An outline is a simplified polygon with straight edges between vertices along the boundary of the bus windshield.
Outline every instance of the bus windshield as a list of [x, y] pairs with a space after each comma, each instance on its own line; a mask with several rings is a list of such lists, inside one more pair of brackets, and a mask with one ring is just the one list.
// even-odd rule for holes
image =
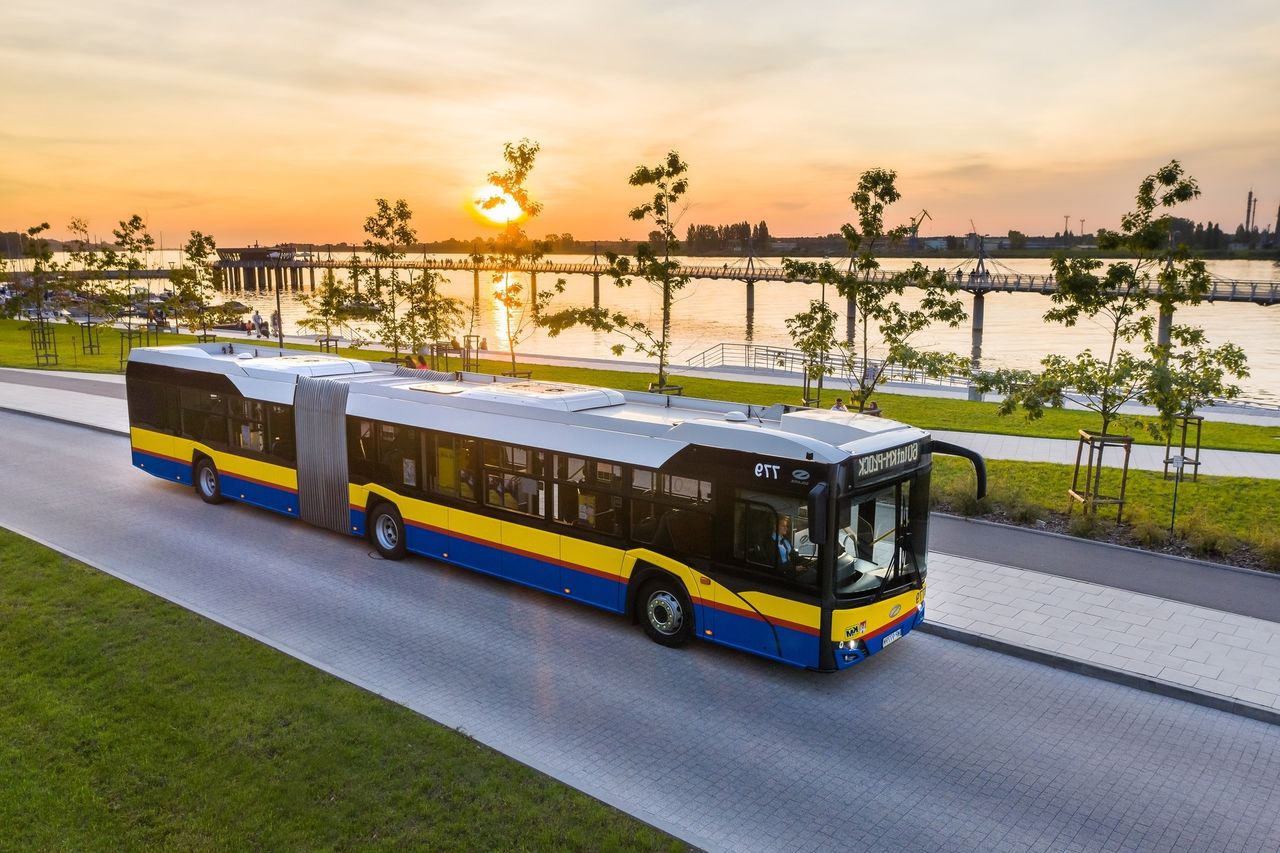
[[835, 589], [837, 596], [851, 598], [877, 595], [910, 580], [923, 577], [923, 558], [913, 552], [912, 525], [923, 527], [924, 520], [914, 517], [927, 510], [911, 500], [912, 481], [907, 480], [841, 500], [837, 510]]

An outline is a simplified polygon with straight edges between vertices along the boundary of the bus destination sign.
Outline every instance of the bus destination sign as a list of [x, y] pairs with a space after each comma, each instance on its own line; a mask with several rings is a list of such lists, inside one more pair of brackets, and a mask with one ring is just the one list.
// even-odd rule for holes
[[856, 481], [877, 480], [891, 476], [915, 466], [919, 461], [923, 442], [917, 441], [908, 444], [856, 457], [853, 459]]

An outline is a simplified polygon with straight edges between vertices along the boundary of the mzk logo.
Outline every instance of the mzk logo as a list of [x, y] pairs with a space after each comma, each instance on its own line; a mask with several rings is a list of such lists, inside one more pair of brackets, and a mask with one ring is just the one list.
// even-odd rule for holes
[[857, 476], [862, 477], [873, 475], [901, 466], [912, 464], [918, 461], [920, 450], [919, 442], [872, 454], [858, 459]]

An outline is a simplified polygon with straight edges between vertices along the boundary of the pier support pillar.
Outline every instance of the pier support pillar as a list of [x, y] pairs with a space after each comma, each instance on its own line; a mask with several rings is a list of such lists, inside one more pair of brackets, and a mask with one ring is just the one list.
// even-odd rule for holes
[[755, 294], [754, 290], [755, 282], [752, 280], [746, 280], [746, 301], [745, 338], [747, 342], [753, 341], [754, 323], [754, 312]]
[[1157, 330], [1157, 345], [1163, 349], [1167, 349], [1170, 345], [1171, 341], [1171, 330], [1173, 315], [1173, 309], [1161, 307], [1159, 311]]
[[530, 270], [530, 298], [529, 307], [531, 312], [536, 316], [538, 311], [538, 299], [537, 276], [536, 272]]
[[[971, 317], [971, 370], [975, 372], [980, 369], [984, 320], [985, 294], [981, 292], [975, 292], [973, 298], [973, 305]], [[968, 394], [968, 399], [981, 402], [984, 396], [971, 384]]]
[[857, 310], [855, 301], [850, 297], [846, 297], [846, 332], [845, 337], [846, 343], [853, 344], [856, 339], [856, 332]]
[[310, 290], [313, 294], [316, 288], [315, 271], [315, 267], [311, 265], [308, 269], [309, 273], [309, 284]]
[[600, 307], [600, 276], [598, 273], [592, 275], [593, 281], [593, 308], [598, 310]]

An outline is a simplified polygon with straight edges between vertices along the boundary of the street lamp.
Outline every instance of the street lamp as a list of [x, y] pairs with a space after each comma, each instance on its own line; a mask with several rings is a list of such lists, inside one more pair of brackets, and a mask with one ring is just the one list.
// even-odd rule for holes
[[281, 283], [280, 279], [281, 259], [281, 255], [279, 251], [273, 251], [268, 253], [268, 257], [275, 259], [275, 267], [277, 274], [275, 278], [275, 296], [276, 308], [275, 315], [278, 345], [281, 354], [283, 354], [283, 320], [281, 308]]

